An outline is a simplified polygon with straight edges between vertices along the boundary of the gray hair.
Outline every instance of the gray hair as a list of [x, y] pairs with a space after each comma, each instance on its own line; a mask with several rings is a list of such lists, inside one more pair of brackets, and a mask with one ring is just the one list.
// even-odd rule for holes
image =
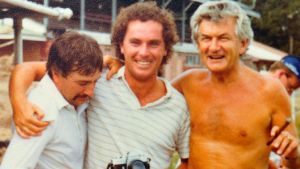
[[235, 2], [227, 0], [223, 0], [219, 1], [209, 1], [200, 5], [191, 18], [190, 24], [192, 32], [192, 38], [194, 42], [195, 43], [196, 43], [199, 36], [199, 26], [202, 20], [209, 20], [214, 22], [218, 22], [220, 20], [225, 17], [233, 17], [237, 18], [236, 31], [236, 35], [242, 40], [247, 39], [250, 41], [252, 41], [254, 34], [252, 29], [250, 20], [245, 11]]

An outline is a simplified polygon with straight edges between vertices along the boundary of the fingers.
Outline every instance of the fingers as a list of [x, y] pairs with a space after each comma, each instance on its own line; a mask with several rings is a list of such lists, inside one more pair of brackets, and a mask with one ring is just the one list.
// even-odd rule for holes
[[110, 70], [107, 74], [106, 79], [109, 80], [111, 79], [113, 75], [117, 73], [121, 66], [122, 65], [118, 65], [118, 67], [116, 64], [115, 66], [110, 68]]
[[42, 120], [44, 116], [44, 114], [42, 110], [37, 106], [33, 104], [32, 105], [32, 106], [34, 110], [34, 115], [38, 120]]
[[45, 121], [41, 121], [35, 118], [31, 118], [33, 119], [30, 119], [26, 125], [27, 128], [33, 132], [37, 134], [38, 133], [42, 132], [49, 124], [49, 122]]
[[108, 80], [110, 80], [115, 73], [116, 75], [116, 72], [112, 72], [112, 69], [109, 69], [111, 70], [107, 73], [106, 78]]
[[298, 138], [292, 135], [289, 132], [285, 131], [284, 131], [273, 141], [272, 146], [275, 150], [276, 153], [284, 157], [288, 156], [288, 155], [297, 150], [297, 147], [299, 143]]
[[109, 72], [107, 74], [106, 79], [109, 80], [111, 79], [113, 75], [117, 73], [118, 71], [122, 66], [122, 64], [118, 59], [114, 58], [111, 62], [109, 66]]
[[14, 121], [16, 126], [16, 130], [19, 135], [24, 138], [28, 138], [31, 136], [36, 136], [40, 135], [43, 130], [49, 125], [49, 122], [47, 122], [41, 121], [44, 115], [40, 109], [37, 106], [30, 103], [30, 104], [27, 105], [25, 111], [19, 111], [18, 113], [14, 113], [13, 115], [14, 117]]
[[19, 136], [22, 136], [20, 137], [27, 139], [25, 138], [29, 138], [29, 135], [27, 133], [17, 126], [16, 127], [16, 132], [17, 132]]
[[276, 142], [276, 148], [278, 148], [276, 152], [277, 154], [282, 155], [282, 154], [284, 151], [288, 146], [290, 144], [291, 138], [292, 136], [288, 133], [289, 132], [283, 131], [280, 136]]
[[36, 118], [34, 117], [30, 117], [32, 118], [26, 119], [26, 120], [22, 126], [28, 130], [29, 130], [31, 131], [27, 133], [31, 133], [30, 136], [34, 136], [37, 135], [45, 129], [49, 124], [49, 122], [39, 120]]
[[27, 139], [31, 137], [32, 136], [37, 136], [41, 134], [42, 133], [38, 133], [38, 134], [32, 132], [32, 131], [25, 127], [19, 128], [21, 127], [16, 127], [16, 130], [20, 137], [21, 136], [23, 138]]
[[23, 121], [19, 122], [19, 125], [16, 125], [16, 129], [18, 134], [22, 137], [24, 138], [28, 138], [32, 136], [39, 136], [44, 129], [49, 125], [49, 122], [46, 122], [35, 119], [37, 118], [32, 117], [32, 118], [27, 119]]
[[108, 80], [110, 80], [112, 76], [118, 72], [118, 71], [122, 66], [122, 61], [117, 58], [112, 56], [107, 55], [105, 56], [104, 57], [103, 62], [103, 66], [108, 68], [109, 69], [109, 73], [108, 71], [106, 78]]
[[273, 126], [271, 130], [271, 137], [274, 137], [279, 130], [279, 126]]
[[289, 134], [290, 137], [288, 137], [289, 143], [286, 149], [285, 150], [284, 152], [283, 150], [282, 156], [285, 157], [289, 156], [293, 152], [297, 151], [298, 145], [299, 145], [299, 141], [298, 138], [293, 136], [294, 135]]

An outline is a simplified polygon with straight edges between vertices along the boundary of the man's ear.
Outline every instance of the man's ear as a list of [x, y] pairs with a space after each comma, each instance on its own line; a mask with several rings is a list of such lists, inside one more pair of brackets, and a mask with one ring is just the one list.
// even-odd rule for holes
[[280, 79], [281, 77], [286, 75], [286, 73], [283, 69], [279, 69], [274, 72], [274, 76]]
[[120, 51], [124, 56], [124, 50], [123, 43], [124, 42], [120, 43]]
[[241, 45], [239, 53], [241, 55], [245, 54], [249, 46], [250, 40], [248, 39], [243, 39], [245, 40], [241, 40]]
[[51, 69], [53, 81], [56, 82], [61, 75], [57, 70], [56, 68], [52, 67]]

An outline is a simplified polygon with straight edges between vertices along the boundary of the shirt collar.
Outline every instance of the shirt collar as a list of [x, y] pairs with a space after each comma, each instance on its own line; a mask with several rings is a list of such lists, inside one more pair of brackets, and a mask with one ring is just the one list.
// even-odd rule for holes
[[[53, 81], [47, 73], [43, 78], [40, 83], [45, 87], [45, 91], [47, 94], [47, 95], [51, 97], [51, 100], [53, 100], [55, 104], [56, 105], [58, 110], [60, 110], [65, 107], [73, 107], [63, 96], [57, 88]], [[77, 107], [77, 111], [80, 113], [85, 110], [88, 106], [88, 103], [86, 102]]]
[[51, 97], [51, 98], [59, 110], [64, 107], [68, 105], [70, 105], [65, 99], [55, 85], [53, 81], [47, 73], [42, 79], [40, 82], [41, 84], [45, 89], [46, 94]]
[[[162, 103], [168, 99], [172, 96], [172, 90], [173, 88], [169, 81], [161, 77], [158, 78], [161, 80], [162, 80], [165, 86], [167, 93], [163, 96], [157, 100], [153, 102], [146, 104], [148, 105], [143, 106], [143, 108], [152, 107], [150, 106], [155, 106]], [[116, 75], [117, 80], [118, 79], [122, 79], [131, 91], [132, 91], [127, 82], [125, 78], [125, 66], [124, 66], [120, 68]], [[132, 93], [133, 95], [133, 92]]]

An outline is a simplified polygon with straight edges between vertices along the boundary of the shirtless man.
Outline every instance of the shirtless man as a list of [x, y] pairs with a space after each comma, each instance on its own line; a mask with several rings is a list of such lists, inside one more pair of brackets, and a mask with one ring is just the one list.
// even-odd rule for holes
[[240, 61], [240, 57], [245, 53], [253, 35], [249, 19], [245, 13], [235, 2], [229, 1], [210, 1], [201, 5], [197, 10], [192, 17], [191, 22], [193, 40], [197, 43], [201, 61], [207, 68], [207, 70], [194, 69], [186, 72], [179, 77], [174, 81], [174, 85], [178, 90], [184, 94], [186, 100], [190, 111], [191, 121], [190, 154], [188, 165], [188, 169], [264, 169], [268, 168], [268, 160], [271, 149], [285, 157], [289, 158], [288, 162], [290, 166], [294, 165], [295, 161], [290, 159], [295, 159], [298, 155], [296, 147], [298, 143], [297, 139], [291, 139], [290, 133], [296, 137], [296, 132], [294, 124], [290, 124], [286, 130], [280, 134], [270, 146], [265, 145], [269, 139], [278, 131], [278, 127], [271, 128], [274, 126], [283, 126], [286, 118], [290, 116], [290, 107], [288, 96], [280, 82], [275, 80], [270, 77], [265, 77], [260, 75], [246, 66]]

